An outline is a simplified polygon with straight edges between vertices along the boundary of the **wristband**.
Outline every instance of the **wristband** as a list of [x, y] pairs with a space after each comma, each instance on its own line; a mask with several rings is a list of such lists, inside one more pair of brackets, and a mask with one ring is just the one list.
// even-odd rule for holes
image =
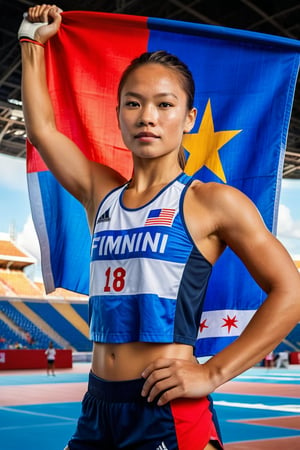
[[24, 13], [23, 17], [24, 17], [19, 28], [18, 33], [18, 39], [20, 40], [23, 38], [32, 40], [36, 42], [35, 37], [35, 33], [37, 29], [44, 25], [48, 25], [48, 22], [35, 22], [33, 23], [27, 20], [27, 13]]
[[46, 48], [44, 47], [46, 46], [38, 41], [27, 38], [20, 38], [19, 41], [20, 43], [24, 42], [28, 42], [33, 44], [36, 45], [40, 46], [44, 48]]

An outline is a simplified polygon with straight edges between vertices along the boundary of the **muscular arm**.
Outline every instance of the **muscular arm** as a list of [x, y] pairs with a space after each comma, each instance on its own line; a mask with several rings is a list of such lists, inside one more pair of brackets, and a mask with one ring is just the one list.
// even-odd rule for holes
[[[62, 185], [86, 207], [91, 222], [100, 201], [109, 190], [124, 182], [124, 178], [112, 169], [97, 163], [88, 160], [76, 145], [67, 137], [58, 131], [46, 81], [44, 50], [41, 46], [26, 42], [21, 44], [22, 62], [22, 100], [27, 133], [28, 138], [38, 150], [47, 166]], [[45, 25], [38, 29], [35, 36], [39, 42], [44, 43], [58, 31], [62, 19], [57, 9], [44, 5], [32, 9], [30, 17], [32, 21], [49, 21], [50, 25]]]
[[[165, 391], [161, 397], [160, 405], [178, 397], [199, 397], [209, 394], [222, 384], [248, 369], [261, 360], [269, 351], [273, 350], [300, 320], [300, 277], [295, 265], [287, 252], [277, 239], [267, 230], [257, 210], [250, 200], [238, 191], [227, 186], [210, 184], [212, 185], [200, 185], [189, 197], [190, 206], [186, 208], [187, 223], [199, 247], [214, 259], [216, 255], [216, 247], [221, 254], [223, 242], [227, 244], [242, 260], [255, 280], [267, 294], [267, 297], [239, 338], [204, 364], [197, 365], [181, 360], [157, 360], [147, 367], [143, 374], [146, 379], [143, 394], [152, 400], [161, 392]], [[199, 211], [206, 220], [200, 222], [208, 222], [209, 226], [198, 233], [195, 231], [199, 222]]]
[[207, 364], [211, 379], [216, 387], [249, 368], [262, 359], [270, 351], [274, 349], [297, 323], [300, 319], [300, 276], [293, 262], [288, 253], [278, 240], [267, 230], [261, 218], [253, 204], [241, 193], [230, 188], [219, 196], [217, 205], [220, 212], [218, 228], [218, 234], [242, 260], [255, 280], [268, 295], [266, 300], [256, 313], [242, 334], [237, 340], [211, 359]]

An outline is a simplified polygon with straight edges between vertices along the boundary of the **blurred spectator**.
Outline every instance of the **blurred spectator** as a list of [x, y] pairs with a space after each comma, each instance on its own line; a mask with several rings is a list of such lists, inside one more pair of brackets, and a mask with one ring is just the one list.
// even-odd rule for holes
[[48, 348], [46, 349], [45, 354], [47, 357], [47, 375], [50, 375], [51, 372], [54, 377], [55, 375], [55, 363], [56, 351], [53, 345], [53, 342], [51, 341], [50, 340]]
[[269, 368], [274, 367], [274, 354], [272, 350], [271, 352], [267, 354], [264, 360], [264, 363], [265, 367]]
[[276, 358], [276, 368], [282, 368], [280, 367], [288, 368], [289, 362], [289, 353], [286, 351], [282, 351], [284, 352], [279, 352]]

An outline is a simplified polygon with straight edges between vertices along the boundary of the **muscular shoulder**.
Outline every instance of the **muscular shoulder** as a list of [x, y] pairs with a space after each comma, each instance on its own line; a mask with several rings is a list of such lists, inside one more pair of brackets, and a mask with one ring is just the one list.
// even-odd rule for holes
[[249, 203], [250, 201], [242, 192], [228, 185], [213, 182], [205, 183], [195, 180], [191, 185], [189, 189], [189, 195], [191, 200], [194, 204], [203, 207], [210, 213], [218, 215], [218, 213], [223, 214], [224, 212], [229, 213], [237, 208], [242, 204]]
[[186, 197], [186, 216], [191, 218], [192, 222], [197, 221], [199, 222], [199, 218], [205, 218], [205, 222], [207, 226], [206, 232], [209, 234], [214, 233], [218, 235], [218, 237], [226, 242], [229, 234], [232, 234], [233, 230], [244, 229], [249, 224], [262, 224], [261, 218], [256, 207], [248, 197], [240, 191], [231, 186], [213, 182], [205, 183], [196, 180], [191, 184]]

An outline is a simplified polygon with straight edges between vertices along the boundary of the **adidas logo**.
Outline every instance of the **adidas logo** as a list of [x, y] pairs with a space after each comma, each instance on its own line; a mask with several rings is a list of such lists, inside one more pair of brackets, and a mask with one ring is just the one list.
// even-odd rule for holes
[[164, 442], [162, 440], [162, 442], [157, 448], [156, 446], [156, 450], [168, 450], [168, 449]]
[[109, 221], [110, 220], [109, 213], [109, 209], [106, 211], [98, 218], [97, 223]]

